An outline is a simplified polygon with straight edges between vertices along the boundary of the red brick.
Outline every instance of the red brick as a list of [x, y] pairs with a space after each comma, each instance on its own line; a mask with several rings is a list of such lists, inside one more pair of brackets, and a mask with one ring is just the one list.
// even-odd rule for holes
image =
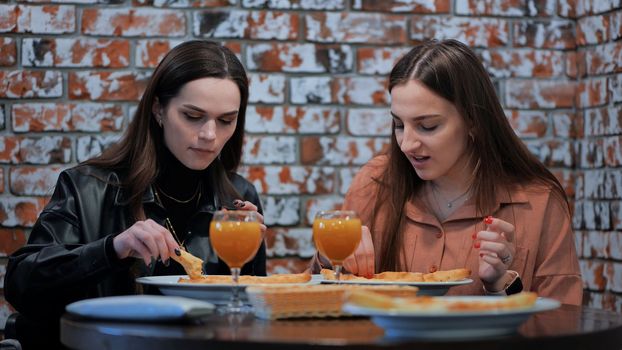
[[292, 136], [250, 136], [246, 135], [245, 140], [243, 158], [244, 164], [292, 164], [296, 163], [297, 145], [296, 138]]
[[587, 73], [591, 75], [597, 75], [618, 72], [622, 72], [622, 42], [617, 42], [596, 46], [585, 52], [585, 56]]
[[153, 9], [146, 8], [128, 9], [102, 8], [84, 8], [82, 15], [82, 33], [89, 35], [134, 36], [158, 36], [177, 37], [186, 35], [186, 18], [183, 12], [175, 10]]
[[152, 40], [137, 40], [135, 54], [136, 62], [136, 66], [139, 67], [155, 68], [168, 52], [174, 47], [184, 41], [180, 40], [163, 40], [156, 39]]
[[319, 211], [326, 210], [334, 210], [341, 209], [343, 202], [343, 197], [339, 196], [317, 196], [306, 201], [306, 214], [305, 216], [307, 225], [311, 226], [313, 222], [315, 216]]
[[119, 131], [122, 127], [124, 116], [122, 106], [109, 104], [94, 104], [90, 103], [80, 104], [28, 103], [30, 104], [17, 104], [12, 106], [12, 113], [13, 131], [18, 132], [65, 131], [84, 131], [88, 132]]
[[292, 194], [296, 195], [317, 194], [326, 194], [334, 192], [336, 182], [334, 168], [326, 167], [281, 166], [244, 166], [239, 170], [240, 174], [254, 184], [258, 192], [262, 194], [279, 195]]
[[246, 55], [247, 69], [254, 70], [278, 72], [297, 72], [320, 73], [328, 72], [335, 73], [344, 73], [352, 70], [352, 53], [349, 46], [336, 45], [326, 46], [318, 46], [311, 44], [285, 43], [275, 43], [271, 44], [266, 43], [262, 44], [248, 45], [246, 49]]
[[575, 83], [568, 81], [547, 81], [525, 80], [506, 80], [505, 99], [507, 107], [512, 108], [528, 108], [532, 109], [545, 108], [569, 108], [574, 106], [575, 92]]
[[116, 68], [129, 66], [130, 43], [126, 40], [90, 39], [41, 38], [25, 38], [22, 42], [22, 65], [27, 66], [60, 67], [101, 67]]
[[604, 275], [605, 265], [606, 263], [600, 261], [580, 260], [580, 264], [581, 272], [584, 283], [584, 287], [590, 290], [603, 291], [607, 288], [607, 280]]
[[275, 74], [249, 74], [249, 103], [267, 103], [282, 104], [285, 100], [285, 92], [286, 80], [284, 76]]
[[20, 33], [47, 34], [56, 34], [71, 33], [75, 32], [76, 27], [75, 6], [71, 5], [45, 5], [41, 6], [19, 5], [14, 10], [17, 16], [17, 24], [13, 31]]
[[409, 51], [409, 48], [378, 47], [370, 48], [364, 47], [357, 49], [357, 72], [363, 74], [371, 74], [388, 75], [397, 61], [405, 54]]
[[245, 7], [256, 8], [285, 9], [320, 10], [342, 10], [346, 8], [345, 1], [347, 0], [281, 0], [277, 1], [267, 0], [243, 0], [241, 5]]
[[508, 22], [502, 19], [488, 18], [443, 17], [416, 16], [416, 15], [411, 17], [411, 31], [410, 38], [416, 42], [422, 42], [432, 38], [440, 40], [449, 39], [455, 39], [465, 43], [472, 47], [490, 47], [505, 46], [509, 40], [509, 29]]
[[[0, 223], [5, 227], [14, 227], [18, 226], [29, 227], [33, 226], [40, 212], [43, 210], [46, 200], [42, 198], [12, 197], [4, 197], [0, 199]], [[7, 248], [15, 246], [13, 245], [7, 244]]]
[[20, 229], [0, 228], [0, 257], [6, 257], [10, 255], [18, 249], [22, 247], [26, 242], [26, 235], [24, 230]]
[[547, 50], [518, 49], [508, 50], [503, 48], [498, 50], [489, 50], [483, 51], [480, 55], [489, 73], [494, 77], [500, 78], [513, 77], [551, 77], [564, 75], [564, 53]]
[[595, 109], [590, 109], [585, 111], [585, 132], [586, 136], [618, 135], [622, 133], [622, 106], [617, 106], [613, 107], [606, 107]]
[[[604, 140], [605, 158], [605, 162], [606, 166], [613, 167], [622, 167], [622, 136], [613, 136], [607, 138]], [[622, 195], [622, 192], [619, 193]]]
[[515, 46], [526, 46], [536, 48], [559, 49], [574, 49], [576, 45], [574, 37], [574, 33], [573, 22], [564, 20], [553, 20], [549, 21], [523, 21], [514, 23], [513, 29], [514, 33], [513, 41]]
[[566, 52], [566, 75], [571, 78], [580, 78], [585, 76], [587, 70], [586, 55], [586, 51], [581, 51], [577, 52]]
[[438, 13], [448, 13], [451, 5], [449, 0], [442, 0], [424, 1], [426, 2], [415, 0], [385, 0], [381, 1], [373, 0], [360, 0], [353, 3], [353, 9], [357, 10], [387, 12], [400, 12], [426, 14], [431, 13], [437, 14]]
[[583, 46], [591, 44], [597, 44], [605, 42], [609, 40], [609, 16], [592, 16], [578, 19], [576, 28], [577, 36], [576, 41], [578, 45]]
[[176, 0], [172, 1], [152, 0], [132, 0], [132, 6], [147, 6], [160, 7], [183, 8], [194, 8], [217, 7], [221, 7], [230, 5], [236, 2], [235, 1], [227, 0]]
[[363, 43], [368, 44], [401, 44], [406, 43], [406, 17], [399, 15], [352, 13], [325, 12], [321, 13], [306, 14], [305, 19], [305, 37], [308, 41], [327, 42]]
[[0, 71], [0, 79], [3, 83], [0, 87], [0, 98], [43, 98], [58, 97], [62, 96], [63, 82], [61, 71]]
[[235, 10], [213, 10], [207, 11], [195, 12], [194, 21], [196, 24], [194, 27], [194, 35], [199, 37], [260, 39], [267, 40], [273, 39], [280, 40], [298, 40], [299, 14], [288, 12], [251, 11]]
[[19, 11], [17, 5], [0, 4], [0, 32], [15, 32], [17, 29], [17, 20]]
[[391, 133], [392, 120], [388, 114], [386, 109], [356, 108], [348, 108], [347, 123], [347, 127], [349, 134], [356, 136], [389, 136]]
[[388, 138], [341, 137], [331, 137], [309, 136], [301, 139], [301, 164], [334, 165], [363, 165], [373, 157], [388, 149], [389, 142]]
[[12, 194], [22, 196], [51, 196], [53, 192], [59, 173], [66, 168], [57, 166], [43, 167], [21, 166], [23, 167], [11, 167], [9, 174], [9, 185]]
[[295, 257], [288, 257], [290, 258], [268, 259], [267, 262], [267, 270], [269, 274], [286, 273], [301, 273], [308, 269], [310, 263], [310, 259], [306, 259]]
[[583, 137], [584, 133], [584, 123], [583, 118], [574, 113], [568, 112], [555, 112], [551, 114], [552, 125], [553, 127], [553, 134], [555, 137], [568, 138], [579, 138]]
[[579, 154], [578, 153], [579, 159], [578, 157], [579, 164], [581, 168], [599, 168], [604, 166], [604, 154], [603, 141], [602, 139], [590, 140], [582, 139], [584, 140], [579, 140], [577, 146]]
[[579, 82], [577, 86], [576, 103], [577, 107], [590, 107], [603, 105], [608, 103], [608, 91], [607, 78], [603, 77], [601, 78], [593, 78]]
[[107, 71], [86, 71], [82, 72], [69, 72], [69, 99], [86, 99], [102, 101], [137, 101], [142, 94], [149, 78], [149, 74], [141, 72]]
[[313, 106], [297, 107], [249, 106], [247, 110], [246, 118], [246, 131], [252, 133], [276, 133], [299, 134], [319, 133], [320, 134], [334, 134], [339, 132], [342, 112], [340, 109], [331, 107], [321, 107]]
[[575, 177], [573, 172], [569, 170], [552, 170], [553, 173], [563, 187], [567, 196], [571, 198], [575, 196]]
[[17, 51], [16, 42], [13, 38], [5, 37], [0, 37], [0, 66], [13, 66], [17, 61]]
[[514, 130], [519, 137], [524, 138], [530, 138], [541, 137], [546, 134], [547, 126], [547, 119], [543, 112], [511, 110], [505, 112]]
[[300, 223], [300, 198], [296, 197], [284, 197], [262, 196], [262, 202], [264, 213], [263, 212], [264, 220], [264, 224], [269, 227], [280, 226], [293, 226]]
[[306, 258], [310, 258], [314, 255], [316, 250], [313, 241], [311, 228], [274, 228], [268, 230], [266, 237], [267, 249], [267, 257], [279, 257], [296, 256]]
[[88, 136], [78, 137], [77, 143], [76, 158], [78, 162], [82, 162], [95, 156], [99, 155], [104, 150], [114, 143], [118, 142], [121, 135], [119, 134], [106, 134], [108, 135]]

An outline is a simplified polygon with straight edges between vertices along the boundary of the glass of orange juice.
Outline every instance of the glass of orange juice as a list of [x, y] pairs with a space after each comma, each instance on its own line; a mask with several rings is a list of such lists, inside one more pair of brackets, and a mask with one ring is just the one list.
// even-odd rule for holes
[[330, 210], [328, 211], [321, 211], [316, 214], [313, 225], [313, 236], [316, 247], [322, 255], [329, 259], [334, 267], [336, 280], [339, 281], [343, 262], [347, 257], [353, 254], [360, 242], [362, 233], [361, 228], [361, 222], [357, 215], [354, 211], [338, 210]]
[[215, 212], [210, 225], [210, 241], [216, 253], [230, 268], [232, 277], [232, 297], [231, 302], [224, 311], [227, 313], [239, 313], [250, 312], [251, 308], [246, 308], [239, 297], [239, 277], [242, 266], [253, 258], [257, 252], [262, 242], [261, 223], [257, 212], [250, 211], [223, 210]]

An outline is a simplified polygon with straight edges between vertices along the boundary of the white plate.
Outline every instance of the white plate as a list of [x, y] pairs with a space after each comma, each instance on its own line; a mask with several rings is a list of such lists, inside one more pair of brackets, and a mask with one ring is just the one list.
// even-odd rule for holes
[[[419, 288], [418, 295], [442, 296], [442, 295], [446, 294], [449, 289], [454, 286], [464, 285], [472, 283], [473, 279], [464, 279], [459, 281], [443, 282], [397, 282], [377, 280], [371, 280], [365, 281], [363, 280], [339, 281], [343, 284], [372, 285], [400, 285], [415, 286]], [[321, 283], [326, 284], [337, 284], [338, 282], [334, 280], [322, 280]]]
[[142, 320], [151, 321], [172, 320], [203, 316], [212, 313], [215, 308], [213, 304], [202, 301], [185, 298], [177, 297], [153, 295], [132, 295], [128, 296], [121, 296], [105, 297], [83, 300], [72, 303], [66, 306], [66, 310], [71, 313], [84, 317], [103, 319], [128, 320]]
[[[188, 275], [170, 275], [168, 276], [156, 276], [140, 277], [136, 279], [136, 282], [147, 285], [157, 286], [162, 294], [166, 295], [179, 296], [202, 300], [221, 305], [226, 304], [230, 301], [232, 294], [232, 284], [195, 283], [178, 283], [179, 278], [188, 278]], [[249, 303], [245, 291], [248, 284], [240, 284], [239, 296], [244, 303]], [[320, 282], [312, 280], [306, 283], [298, 283], [278, 284], [281, 285], [299, 285], [316, 284]]]
[[[534, 313], [555, 309], [561, 305], [558, 301], [546, 298], [538, 298], [534, 306], [526, 309], [470, 312], [437, 312], [387, 311], [378, 309], [361, 307], [351, 304], [345, 304], [343, 310], [353, 315], [370, 316], [373, 322], [384, 329], [387, 336], [402, 338], [421, 338], [425, 339], [452, 338], [458, 339], [492, 337], [507, 335], [515, 333], [518, 327]], [[453, 296], [444, 298], [463, 301], [484, 301], [496, 297], [478, 296]]]

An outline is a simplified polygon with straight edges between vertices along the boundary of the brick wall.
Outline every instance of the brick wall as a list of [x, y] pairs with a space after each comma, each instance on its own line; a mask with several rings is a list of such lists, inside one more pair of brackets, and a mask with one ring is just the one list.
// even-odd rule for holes
[[[153, 68], [169, 48], [188, 38], [210, 38], [224, 42], [237, 53], [250, 72], [251, 89], [243, 172], [262, 194], [269, 231], [269, 267], [271, 272], [302, 271], [314, 251], [309, 224], [316, 210], [339, 207], [356, 169], [387, 146], [389, 131], [387, 76], [394, 62], [414, 44], [430, 38], [456, 38], [476, 48], [490, 73], [512, 125], [534, 153], [558, 175], [574, 202], [576, 237], [586, 289], [586, 301], [593, 306], [621, 310], [622, 298], [622, 85], [622, 7], [621, 0], [428, 0], [168, 0], [34, 0], [28, 1], [0, 0], [0, 254], [5, 257], [25, 242], [27, 233], [44, 205], [61, 170], [93, 156], [117, 139], [132, 114]], [[3, 303], [0, 314], [9, 313], [9, 306]], [[3, 274], [6, 257], [0, 267]]]

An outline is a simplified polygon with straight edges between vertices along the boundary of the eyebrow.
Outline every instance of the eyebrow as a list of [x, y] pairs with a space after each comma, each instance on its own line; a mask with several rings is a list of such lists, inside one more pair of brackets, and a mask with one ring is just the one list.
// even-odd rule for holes
[[[413, 118], [411, 119], [414, 121], [423, 119], [428, 118], [435, 117], [439, 117], [442, 115], [438, 114], [427, 114], [425, 115], [420, 115]], [[390, 110], [390, 114], [393, 116], [391, 117], [401, 120], [403, 119], [401, 118], [391, 111]]]
[[[184, 104], [181, 106], [203, 114], [208, 114], [208, 112], [197, 106], [190, 104]], [[220, 115], [220, 117], [225, 116], [234, 116], [238, 114], [238, 110], [234, 110], [232, 111], [226, 112]]]

